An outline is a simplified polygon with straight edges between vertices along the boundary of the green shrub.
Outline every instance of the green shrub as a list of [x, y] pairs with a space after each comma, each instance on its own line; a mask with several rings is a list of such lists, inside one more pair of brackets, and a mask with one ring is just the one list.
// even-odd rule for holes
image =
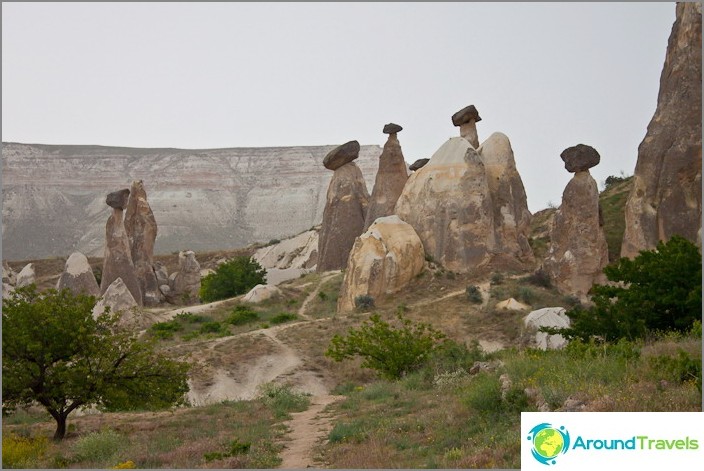
[[523, 280], [533, 285], [546, 288], [550, 288], [552, 286], [552, 282], [547, 272], [541, 268], [540, 268], [530, 275], [524, 278]]
[[224, 458], [231, 457], [248, 453], [251, 447], [251, 443], [247, 442], [241, 442], [236, 438], [227, 445], [227, 450], [223, 452], [207, 452], [203, 455], [206, 462], [223, 459]]
[[330, 443], [338, 443], [349, 442], [360, 443], [366, 439], [369, 433], [365, 429], [361, 421], [355, 421], [351, 422], [337, 422], [329, 434], [328, 439]]
[[258, 284], [266, 284], [266, 270], [262, 268], [256, 260], [245, 256], [240, 256], [224, 263], [217, 267], [215, 272], [208, 275], [201, 280], [200, 296], [203, 302], [210, 302], [233, 297], [245, 293]]
[[501, 388], [499, 379], [495, 374], [481, 373], [473, 377], [472, 381], [462, 398], [462, 402], [470, 409], [483, 414], [494, 414], [503, 412], [503, 401], [501, 395]]
[[467, 300], [474, 304], [481, 304], [483, 301], [482, 295], [480, 289], [475, 285], [471, 285], [466, 288], [466, 294]]
[[629, 339], [644, 338], [650, 332], [656, 331], [663, 332], [671, 331], [688, 332], [701, 317], [701, 298], [702, 268], [701, 255], [697, 246], [680, 236], [674, 236], [667, 242], [660, 242], [655, 250], [643, 251], [634, 259], [621, 258], [617, 263], [607, 266], [604, 271], [611, 285], [594, 285], [591, 290], [593, 306], [586, 308], [578, 306], [567, 312], [572, 322], [571, 328], [557, 329], [549, 333], [559, 333], [569, 338], [580, 338], [587, 340], [596, 336], [609, 341], [625, 338]]
[[284, 312], [276, 315], [270, 319], [270, 323], [274, 325], [276, 325], [288, 322], [297, 319], [297, 315], [296, 314], [288, 313]]
[[333, 337], [325, 355], [336, 361], [340, 361], [357, 356], [363, 357], [362, 367], [375, 370], [385, 379], [397, 379], [408, 373], [417, 369], [424, 364], [428, 357], [445, 337], [442, 333], [432, 328], [428, 323], [414, 323], [398, 314], [398, 322], [394, 326], [382, 320], [379, 315], [375, 314], [358, 329], [350, 329], [345, 337], [338, 335]]
[[310, 404], [310, 400], [307, 395], [293, 391], [289, 385], [281, 385], [273, 383], [267, 383], [260, 388], [262, 401], [270, 408], [277, 419], [289, 418], [289, 412], [300, 412], [306, 410]]
[[202, 315], [195, 314], [188, 312], [181, 312], [176, 315], [174, 319], [177, 320], [188, 323], [202, 323], [207, 322], [212, 320], [210, 317]]
[[149, 328], [149, 332], [155, 337], [161, 339], [172, 339], [175, 333], [183, 330], [183, 326], [176, 320], [171, 320], [173, 321], [159, 322], [154, 324]]
[[328, 300], [327, 299], [328, 297], [326, 293], [322, 291], [319, 291], [318, 294], [319, 299], [322, 301]]
[[226, 322], [233, 325], [242, 325], [259, 320], [260, 317], [258, 313], [252, 309], [246, 306], [238, 305], [233, 310], [231, 314], [227, 317]]
[[520, 286], [515, 295], [516, 299], [529, 305], [534, 303], [536, 299], [536, 295], [534, 291], [529, 287]]
[[373, 297], [369, 295], [360, 295], [355, 297], [354, 301], [355, 307], [359, 310], [363, 310], [361, 311], [372, 309], [375, 305]]
[[493, 273], [490, 280], [492, 286], [493, 285], [499, 285], [503, 283], [504, 282], [504, 278], [503, 274], [496, 272], [498, 273]]
[[218, 322], [206, 322], [201, 325], [199, 332], [202, 334], [212, 334], [225, 335], [229, 333], [229, 331], [226, 326]]
[[36, 462], [45, 452], [47, 448], [47, 441], [45, 437], [28, 438], [19, 436], [13, 433], [5, 434], [3, 431], [2, 444], [2, 462], [3, 468], [25, 468], [36, 467]]
[[125, 447], [127, 442], [126, 438], [110, 428], [99, 432], [94, 432], [79, 438], [74, 445], [74, 450], [83, 460], [98, 463], [103, 463], [112, 462], [119, 451]]
[[678, 349], [677, 356], [673, 357], [665, 355], [662, 355], [650, 358], [650, 366], [660, 378], [679, 383], [690, 382], [694, 383], [697, 387], [700, 393], [702, 392], [702, 363], [701, 359], [694, 359], [684, 350]]

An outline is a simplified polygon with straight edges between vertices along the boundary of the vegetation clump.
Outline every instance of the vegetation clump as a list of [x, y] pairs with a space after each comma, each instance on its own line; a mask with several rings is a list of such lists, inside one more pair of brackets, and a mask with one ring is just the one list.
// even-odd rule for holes
[[207, 303], [240, 295], [245, 293], [258, 284], [266, 284], [266, 270], [255, 260], [249, 257], [243, 256], [239, 256], [218, 266], [215, 272], [208, 275], [201, 280], [200, 297], [202, 301]]

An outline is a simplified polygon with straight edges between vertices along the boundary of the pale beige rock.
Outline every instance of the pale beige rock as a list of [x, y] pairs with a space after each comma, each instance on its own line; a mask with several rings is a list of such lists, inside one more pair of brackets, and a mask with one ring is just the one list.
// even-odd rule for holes
[[608, 249], [604, 232], [599, 220], [599, 195], [597, 185], [588, 170], [576, 173], [564, 190], [561, 206], [555, 214], [551, 231], [551, 240], [544, 266], [559, 291], [565, 294], [577, 296], [583, 301], [588, 299], [587, 294], [594, 283], [606, 283], [603, 269], [608, 263]]
[[625, 231], [621, 251], [621, 257], [636, 257], [640, 251], [654, 249], [660, 240], [667, 240], [674, 235], [680, 235], [701, 246], [702, 186], [702, 20], [700, 2], [687, 3], [681, 2], [676, 4], [676, 18], [668, 43], [664, 66], [662, 71], [656, 111], [648, 127], [646, 135], [638, 149], [638, 158], [634, 174], [634, 183], [625, 208]]
[[363, 231], [368, 204], [369, 196], [361, 171], [353, 161], [335, 169], [327, 194], [327, 199], [319, 238], [317, 271], [319, 272], [342, 269], [346, 267], [348, 257], [355, 240]]
[[379, 165], [365, 220], [364, 230], [368, 229], [377, 218], [392, 215], [394, 211], [395, 205], [408, 179], [408, 174], [405, 161], [396, 132], [389, 135], [379, 160]]
[[523, 262], [529, 263], [534, 261], [533, 253], [528, 241], [530, 230], [531, 214], [528, 208], [526, 194], [521, 177], [517, 170], [513, 152], [509, 138], [504, 134], [496, 132], [483, 142], [478, 151], [486, 169], [487, 179], [493, 207], [493, 217], [496, 241], [495, 252], [513, 257]]
[[106, 241], [104, 259], [101, 280], [101, 294], [104, 294], [107, 289], [117, 278], [121, 278], [123, 282], [139, 305], [141, 305], [142, 298], [140, 285], [132, 259], [129, 239], [125, 229], [123, 217], [123, 210], [119, 208], [112, 208], [112, 213], [107, 222], [106, 227]]
[[260, 284], [250, 290], [242, 299], [242, 301], [254, 304], [276, 297], [280, 297], [282, 294], [281, 290], [277, 286]]
[[424, 264], [424, 253], [421, 240], [410, 225], [404, 222], [397, 215], [393, 215], [377, 219], [366, 232], [357, 238], [349, 257], [348, 267], [345, 273], [338, 301], [337, 310], [339, 314], [355, 309], [354, 300], [359, 295], [369, 295], [376, 299], [399, 291], [406, 287], [414, 277], [422, 271]]
[[194, 251], [179, 251], [179, 271], [172, 275], [173, 279], [170, 296], [173, 301], [189, 303], [193, 303], [198, 301], [201, 284], [200, 265], [196, 259]]
[[29, 263], [30, 264], [25, 265], [21, 271], [17, 274], [16, 279], [15, 287], [18, 288], [28, 286], [31, 284], [35, 283], [35, 272], [33, 264]]
[[544, 332], [537, 331], [542, 327], [566, 328], [570, 327], [571, 322], [569, 318], [565, 313], [565, 309], [561, 307], [548, 307], [533, 311], [523, 318], [524, 326], [530, 331], [535, 331], [534, 344], [537, 348], [544, 350], [551, 349], [561, 349], [569, 342], [561, 335], [550, 335]]
[[253, 258], [265, 269], [306, 269], [314, 267], [317, 262], [319, 232], [316, 230], [309, 230], [291, 238], [281, 240], [279, 243], [260, 248], [253, 254]]
[[11, 285], [15, 285], [16, 281], [16, 277], [17, 275], [12, 269], [6, 261], [2, 261], [2, 282]]
[[124, 326], [133, 326], [139, 315], [139, 306], [132, 294], [121, 278], [118, 277], [110, 284], [94, 307], [92, 312], [94, 319], [104, 313], [108, 306], [111, 313], [120, 313], [120, 318], [119, 325]]
[[514, 298], [510, 298], [496, 304], [496, 310], [517, 311], [528, 310], [529, 306], [521, 303]]
[[159, 304], [163, 300], [158, 288], [158, 283], [153, 266], [153, 260], [154, 246], [158, 230], [156, 220], [147, 199], [147, 195], [142, 180], [135, 180], [132, 184], [126, 210], [124, 223], [126, 232], [128, 236], [131, 250], [131, 255], [137, 278], [139, 282], [143, 305], [152, 306]]
[[457, 137], [449, 140], [438, 149], [427, 164], [411, 175], [396, 205], [395, 214], [413, 227], [423, 244], [426, 253], [448, 270], [459, 272], [466, 272], [490, 262], [495, 243], [492, 201], [484, 165], [480, 157], [465, 138]]
[[100, 296], [100, 289], [97, 283], [95, 276], [85, 255], [79, 252], [75, 252], [70, 255], [65, 264], [64, 270], [57, 283], [56, 289], [60, 291], [64, 289], [68, 289], [75, 294], [83, 294], [96, 297]]

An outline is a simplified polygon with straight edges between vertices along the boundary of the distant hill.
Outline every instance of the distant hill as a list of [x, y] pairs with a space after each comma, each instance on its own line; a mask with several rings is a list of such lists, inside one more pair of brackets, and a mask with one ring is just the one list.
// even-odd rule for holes
[[[321, 222], [328, 184], [333, 173], [322, 166], [322, 159], [335, 146], [207, 149], [196, 150], [163, 148], [157, 149], [93, 146], [46, 145], [2, 143], [2, 190], [3, 194], [2, 259], [21, 260], [67, 256], [76, 249], [90, 256], [102, 256], [105, 224], [111, 210], [105, 203], [106, 193], [128, 187], [134, 179], [142, 179], [159, 228], [155, 252], [163, 255], [180, 250], [208, 251], [229, 249], [297, 234]], [[371, 192], [382, 147], [369, 145], [362, 148], [357, 162]]]

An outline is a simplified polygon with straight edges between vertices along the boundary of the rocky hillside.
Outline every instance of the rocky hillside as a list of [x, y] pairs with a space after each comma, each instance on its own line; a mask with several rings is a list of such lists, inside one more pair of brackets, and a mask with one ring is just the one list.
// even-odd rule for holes
[[[77, 250], [89, 256], [102, 256], [109, 208], [105, 204], [106, 193], [128, 187], [135, 180], [143, 180], [159, 229], [155, 250], [159, 255], [185, 249], [204, 251], [226, 249], [293, 235], [320, 223], [331, 173], [322, 166], [323, 157], [335, 146], [259, 148], [233, 148], [201, 150], [22, 144], [3, 142], [2, 157], [3, 218], [2, 233], [3, 260], [22, 260], [57, 256], [64, 257]], [[362, 146], [357, 163], [371, 192], [381, 150], [380, 146]]]

